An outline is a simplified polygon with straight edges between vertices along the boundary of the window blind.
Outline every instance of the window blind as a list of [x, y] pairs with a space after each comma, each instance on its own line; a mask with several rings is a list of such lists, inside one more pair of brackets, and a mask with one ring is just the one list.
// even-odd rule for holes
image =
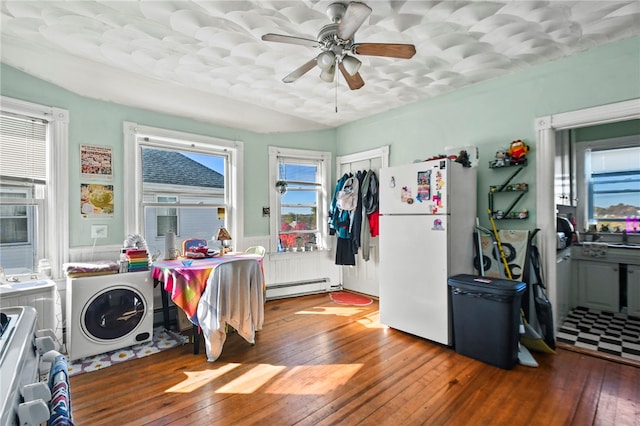
[[45, 184], [47, 176], [46, 165], [46, 158], [47, 122], [41, 119], [10, 114], [6, 112], [0, 112], [0, 178], [18, 180], [41, 184]]

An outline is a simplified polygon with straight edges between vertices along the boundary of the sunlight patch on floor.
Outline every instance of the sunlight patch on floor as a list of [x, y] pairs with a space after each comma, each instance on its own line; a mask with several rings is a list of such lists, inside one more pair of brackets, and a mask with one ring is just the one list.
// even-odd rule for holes
[[255, 393], [293, 395], [320, 395], [328, 393], [345, 384], [362, 368], [363, 364], [343, 364], [288, 366], [281, 366], [266, 364], [256, 364], [246, 372], [228, 382], [222, 377], [242, 365], [237, 363], [222, 364], [219, 368], [209, 370], [184, 373], [188, 377], [180, 383], [166, 390], [167, 393], [188, 393], [219, 379], [226, 382], [216, 389], [215, 393], [238, 394], [251, 394]]
[[237, 378], [217, 389], [215, 393], [230, 393], [249, 394], [256, 391], [275, 376], [286, 368], [285, 366], [277, 366], [266, 364], [258, 364], [249, 371]]
[[270, 394], [322, 395], [334, 390], [338, 387], [344, 385], [362, 368], [363, 364], [331, 364], [329, 365], [320, 365], [298, 366], [289, 369], [267, 386], [264, 392]]
[[376, 329], [386, 329], [386, 326], [380, 323], [380, 317], [379, 312], [375, 312], [360, 319], [357, 322], [361, 324], [367, 328]]
[[242, 364], [237, 363], [228, 363], [230, 364], [225, 364], [216, 369], [191, 372], [185, 372], [187, 378], [180, 383], [164, 391], [168, 393], [174, 392], [177, 393], [189, 393], [230, 372]]
[[327, 315], [346, 316], [350, 316], [357, 315], [366, 310], [362, 308], [345, 306], [339, 307], [318, 307], [313, 310], [299, 311], [295, 313], [298, 315]]

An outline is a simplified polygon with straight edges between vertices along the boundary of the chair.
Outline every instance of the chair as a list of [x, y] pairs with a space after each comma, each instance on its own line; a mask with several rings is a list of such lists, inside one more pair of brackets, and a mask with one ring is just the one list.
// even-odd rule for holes
[[252, 254], [256, 254], [262, 256], [263, 258], [266, 252], [265, 248], [262, 246], [251, 246], [245, 250], [245, 253]]
[[[264, 247], [262, 246], [251, 246], [245, 250], [245, 253], [250, 254], [255, 254], [260, 256], [264, 258], [266, 251]], [[263, 301], [266, 301], [266, 283], [267, 282], [263, 283]]]

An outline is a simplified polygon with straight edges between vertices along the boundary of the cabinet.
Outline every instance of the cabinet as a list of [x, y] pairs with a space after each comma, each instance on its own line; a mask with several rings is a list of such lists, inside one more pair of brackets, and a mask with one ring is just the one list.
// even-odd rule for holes
[[[528, 218], [528, 210], [519, 210], [513, 210], [517, 204], [525, 195], [528, 191], [528, 183], [512, 183], [513, 179], [521, 172], [526, 164], [498, 166], [492, 163], [490, 166], [491, 169], [510, 169], [511, 173], [500, 185], [492, 185], [489, 189], [489, 205], [490, 214], [495, 220], [510, 219], [524, 219]], [[498, 209], [494, 204], [494, 200], [501, 206], [506, 206]]]
[[571, 308], [572, 295], [571, 264], [571, 249], [569, 248], [557, 253], [556, 262], [556, 277], [557, 297], [556, 304], [558, 323], [562, 324], [566, 318]]
[[640, 266], [636, 265], [627, 265], [627, 314], [633, 316], [640, 317]]
[[578, 305], [599, 310], [611, 312], [618, 312], [620, 309], [619, 303], [620, 297], [618, 264], [614, 263], [591, 261], [576, 261], [577, 281], [577, 293]]

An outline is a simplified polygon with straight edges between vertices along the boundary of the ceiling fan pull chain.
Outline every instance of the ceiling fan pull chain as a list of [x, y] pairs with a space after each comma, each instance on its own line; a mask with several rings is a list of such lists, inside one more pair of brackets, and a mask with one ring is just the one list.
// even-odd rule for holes
[[335, 112], [337, 115], [338, 111], [338, 85], [339, 75], [337, 75], [335, 81]]

